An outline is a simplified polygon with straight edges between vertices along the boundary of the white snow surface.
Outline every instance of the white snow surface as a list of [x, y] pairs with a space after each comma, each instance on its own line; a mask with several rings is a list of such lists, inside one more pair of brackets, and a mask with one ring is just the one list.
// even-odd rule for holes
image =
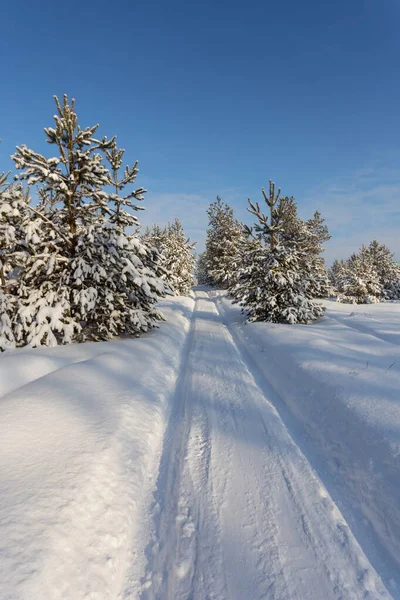
[[21, 349], [0, 355], [0, 600], [106, 599], [191, 600], [400, 599], [400, 304], [349, 306], [327, 302], [327, 316], [309, 326], [246, 324], [243, 314], [221, 292], [198, 288], [193, 298], [171, 298], [161, 303], [167, 322], [139, 339], [44, 349]]

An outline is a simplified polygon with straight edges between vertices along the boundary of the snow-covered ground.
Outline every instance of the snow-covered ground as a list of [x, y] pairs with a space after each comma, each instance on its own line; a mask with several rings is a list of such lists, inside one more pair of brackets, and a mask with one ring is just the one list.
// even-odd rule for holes
[[327, 302], [327, 316], [311, 326], [246, 325], [240, 311], [221, 292], [198, 289], [194, 299], [169, 299], [162, 308], [169, 321], [140, 339], [46, 349], [20, 350], [0, 356], [0, 600], [65, 599], [215, 600], [400, 598], [400, 303], [353, 307]]
[[108, 599], [120, 597], [128, 572], [133, 592], [125, 596], [135, 598], [147, 561], [145, 553], [151, 521], [149, 513], [155, 484], [169, 406], [175, 387], [194, 302], [191, 298], [169, 301], [163, 312], [168, 320], [160, 329], [139, 339], [59, 347], [54, 349], [20, 350], [0, 356], [0, 600]]

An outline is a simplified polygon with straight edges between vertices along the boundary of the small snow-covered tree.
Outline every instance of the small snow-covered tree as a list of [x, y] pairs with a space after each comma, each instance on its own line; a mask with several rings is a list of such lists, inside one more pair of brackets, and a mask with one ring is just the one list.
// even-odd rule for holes
[[377, 273], [382, 287], [382, 299], [391, 300], [400, 299], [400, 264], [395, 260], [394, 255], [386, 245], [382, 244], [375, 240], [373, 240], [368, 246], [367, 251], [373, 267]]
[[254, 226], [255, 235], [250, 227], [245, 227], [248, 237], [247, 248], [245, 244], [242, 256], [242, 264], [236, 274], [235, 281], [229, 290], [234, 300], [246, 309], [250, 321], [267, 321], [279, 323], [308, 323], [323, 315], [324, 308], [312, 299], [308, 288], [311, 275], [310, 268], [306, 260], [304, 251], [298, 248], [295, 239], [291, 238], [290, 243], [284, 244], [284, 213], [287, 203], [280, 199], [280, 189], [276, 195], [274, 185], [270, 180], [269, 195], [262, 189], [263, 197], [270, 210], [269, 218], [263, 213], [258, 203], [253, 203], [249, 200], [249, 212], [259, 220]]
[[379, 276], [373, 264], [367, 248], [363, 246], [359, 253], [354, 253], [347, 261], [345, 270], [345, 274], [341, 283], [342, 292], [338, 295], [337, 302], [358, 304], [365, 303], [378, 303], [382, 295], [382, 287], [379, 280]]
[[361, 303], [369, 303], [400, 298], [400, 265], [395, 261], [394, 256], [388, 247], [374, 240], [367, 246], [362, 246], [358, 253], [354, 253], [347, 261], [335, 261], [331, 270], [331, 276], [339, 293], [338, 302]]
[[204, 259], [204, 263], [207, 270], [207, 277], [210, 284], [226, 288], [230, 285], [234, 274], [232, 267], [234, 258], [237, 252], [242, 235], [242, 226], [234, 217], [233, 209], [227, 204], [222, 202], [221, 198], [217, 195], [217, 201], [210, 204], [207, 213], [209, 217], [209, 226], [207, 230], [206, 246]]
[[194, 278], [195, 258], [194, 251], [195, 243], [192, 243], [186, 236], [182, 224], [179, 219], [175, 219], [173, 223], [168, 225], [163, 229], [156, 225], [152, 229], [145, 232], [144, 239], [156, 248], [160, 254], [161, 265], [165, 270], [164, 278], [172, 288], [176, 295], [188, 295], [194, 284]]
[[345, 280], [347, 272], [346, 263], [343, 259], [335, 259], [328, 273], [331, 285], [335, 293], [339, 293], [343, 292], [343, 287]]
[[206, 256], [205, 252], [199, 254], [197, 258], [196, 269], [196, 280], [199, 285], [210, 285], [212, 282], [208, 274], [207, 266], [206, 261]]
[[311, 275], [308, 286], [308, 292], [312, 297], [319, 298], [328, 298], [333, 292], [328, 273], [322, 253], [324, 252], [323, 244], [330, 240], [331, 236], [327, 226], [319, 211], [315, 211], [313, 217], [305, 222], [305, 231], [306, 229], [305, 242], [303, 248]]
[[15, 318], [15, 337], [19, 345], [52, 345], [87, 340], [106, 340], [122, 333], [137, 334], [146, 331], [162, 318], [154, 303], [168, 291], [159, 274], [158, 255], [135, 234], [127, 234], [127, 228], [136, 230], [139, 222], [132, 212], [138, 208], [133, 202], [143, 200], [144, 188], [138, 188], [125, 192], [125, 188], [134, 183], [138, 172], [137, 162], [120, 174], [124, 151], [117, 148], [115, 138], [98, 140], [95, 135], [98, 126], [80, 129], [74, 105], [65, 95], [62, 105], [55, 96], [57, 109], [54, 128], [45, 128], [47, 142], [56, 149], [58, 155], [48, 158], [24, 146], [18, 147], [13, 157], [17, 168], [21, 170], [20, 178], [32, 185], [40, 185], [40, 203], [35, 207], [25, 205], [32, 216], [26, 235], [31, 245], [18, 278], [18, 312]]

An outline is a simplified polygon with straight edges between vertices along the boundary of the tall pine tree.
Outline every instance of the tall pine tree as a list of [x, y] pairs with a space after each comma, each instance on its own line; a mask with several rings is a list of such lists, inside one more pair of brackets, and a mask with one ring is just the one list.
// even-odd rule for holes
[[142, 201], [145, 189], [124, 190], [134, 184], [138, 171], [136, 163], [119, 175], [124, 151], [118, 149], [114, 138], [97, 139], [95, 135], [98, 125], [82, 129], [79, 125], [73, 101], [64, 96], [63, 104], [55, 97], [57, 110], [54, 127], [45, 128], [47, 142], [56, 149], [56, 156], [48, 158], [24, 146], [18, 147], [13, 157], [17, 168], [21, 170], [20, 179], [40, 187], [40, 202], [35, 208], [26, 201], [24, 209], [31, 217], [24, 231], [25, 239], [30, 245], [19, 274], [17, 287], [18, 305], [12, 320], [17, 345], [51, 345], [88, 340], [106, 340], [122, 333], [137, 335], [153, 326], [162, 316], [154, 305], [167, 289], [160, 277], [158, 255], [135, 234], [129, 234], [127, 228], [135, 231], [139, 224], [133, 212], [138, 208], [133, 201]]
[[242, 226], [234, 217], [233, 209], [227, 204], [222, 202], [221, 198], [217, 195], [217, 202], [211, 203], [207, 212], [209, 219], [209, 226], [207, 230], [206, 246], [204, 257], [204, 264], [206, 268], [208, 283], [219, 287], [226, 288], [230, 285], [234, 275], [233, 262], [238, 250], [239, 245], [242, 237]]

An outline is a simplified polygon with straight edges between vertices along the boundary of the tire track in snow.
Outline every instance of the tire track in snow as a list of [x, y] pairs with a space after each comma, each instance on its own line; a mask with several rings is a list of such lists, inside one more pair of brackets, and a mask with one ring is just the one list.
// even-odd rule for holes
[[[141, 600], [161, 600], [187, 598], [223, 600], [224, 595], [216, 595], [213, 586], [214, 579], [211, 574], [203, 572], [200, 558], [202, 550], [197, 539], [199, 531], [207, 534], [210, 553], [207, 558], [214, 554], [214, 566], [221, 562], [218, 552], [218, 540], [215, 535], [216, 531], [211, 525], [214, 519], [212, 501], [203, 505], [194, 501], [196, 494], [206, 490], [209, 476], [210, 454], [209, 425], [207, 419], [190, 401], [190, 382], [188, 378], [189, 364], [194, 344], [196, 317], [200, 297], [197, 294], [191, 325], [184, 352], [185, 358], [183, 362], [174, 397], [174, 401], [165, 435], [157, 485], [152, 508], [154, 523], [153, 535], [146, 552], [148, 559], [148, 567], [142, 583]], [[196, 581], [200, 583], [199, 594], [193, 596], [193, 589], [196, 585]], [[210, 588], [210, 595], [203, 595], [208, 588]], [[204, 506], [207, 510], [207, 519], [203, 513]], [[196, 466], [193, 470], [193, 457]]]
[[[357, 434], [347, 443], [334, 423], [331, 430], [330, 418], [336, 418], [332, 411], [328, 413], [328, 419], [321, 419], [318, 404], [316, 419], [309, 410], [316, 398], [310, 397], [310, 407], [306, 402], [308, 389], [312, 395], [317, 382], [309, 373], [303, 381], [304, 370], [296, 367], [290, 352], [287, 356], [290, 361], [285, 366], [285, 352], [280, 346], [277, 356], [272, 355], [270, 360], [268, 351], [274, 353], [274, 336], [270, 342], [260, 345], [264, 335], [268, 335], [261, 325], [261, 337], [256, 334], [257, 325], [250, 325], [251, 330], [247, 335], [243, 316], [225, 300], [219, 292], [209, 291], [217, 303], [246, 363], [266, 396], [272, 400], [283, 422], [287, 427], [294, 442], [300, 449], [337, 504], [359, 545], [388, 590], [400, 600], [400, 589], [396, 529], [396, 508], [398, 504], [395, 486], [393, 492], [389, 494], [383, 488], [378, 476], [370, 470], [372, 461], [365, 460], [365, 451], [361, 461], [357, 453], [365, 444], [358, 445], [360, 440]], [[383, 353], [375, 355], [382, 361], [390, 348], [378, 340], [374, 340]], [[317, 385], [317, 394], [331, 396], [333, 391]], [[368, 443], [372, 445], [373, 440], [366, 428], [359, 432], [368, 437]], [[354, 432], [361, 424], [356, 420]], [[345, 412], [343, 421], [347, 423], [348, 416]], [[295, 386], [298, 378], [299, 383], [298, 392]], [[297, 406], [296, 398], [298, 393], [300, 398]], [[353, 334], [350, 326], [347, 332]], [[344, 342], [343, 349], [348, 349]], [[351, 423], [354, 428], [354, 418]]]
[[257, 382], [232, 335], [222, 322], [215, 302], [203, 294], [198, 294], [188, 345], [188, 355], [182, 370], [166, 437], [154, 509], [155, 521], [154, 539], [148, 553], [149, 561], [141, 600], [227, 599], [232, 600], [252, 599], [285, 600], [301, 598], [390, 598], [378, 575], [368, 561], [338, 509], [289, 434], [273, 404]]
[[[326, 489], [295, 442], [291, 437], [272, 400], [277, 394], [266, 381], [253, 361], [247, 362], [247, 351], [243, 352], [233, 333], [223, 319], [214, 298], [215, 306], [244, 365], [264, 396], [264, 400], [273, 411], [279, 421], [275, 429], [282, 428], [287, 439], [283, 440], [285, 445], [289, 443], [294, 448], [299, 460], [285, 460], [285, 452], [276, 452], [276, 462], [280, 465], [278, 471], [282, 475], [289, 493], [290, 503], [300, 516], [304, 535], [305, 545], [312, 549], [316, 559], [325, 570], [334, 590], [334, 597], [370, 597], [371, 590], [373, 598], [380, 597], [380, 592], [385, 597], [391, 597], [385, 588], [364, 554], [337, 506], [330, 497]], [[331, 537], [334, 541], [333, 545], [346, 550], [347, 557], [357, 575], [358, 582], [365, 582], [366, 589], [358, 595], [341, 575], [342, 568], [340, 561], [336, 561], [335, 549], [325, 543]], [[307, 504], [307, 497], [314, 484], [316, 486], [321, 502], [314, 502], [312, 512]], [[328, 524], [331, 528], [330, 536], [322, 536], [318, 524], [326, 520], [327, 516], [332, 520]], [[266, 419], [267, 413], [261, 410], [260, 415], [267, 434], [271, 438], [271, 428], [270, 419]], [[332, 522], [337, 525], [332, 531]], [[297, 598], [298, 590], [292, 596]], [[288, 505], [288, 513], [292, 509]]]

